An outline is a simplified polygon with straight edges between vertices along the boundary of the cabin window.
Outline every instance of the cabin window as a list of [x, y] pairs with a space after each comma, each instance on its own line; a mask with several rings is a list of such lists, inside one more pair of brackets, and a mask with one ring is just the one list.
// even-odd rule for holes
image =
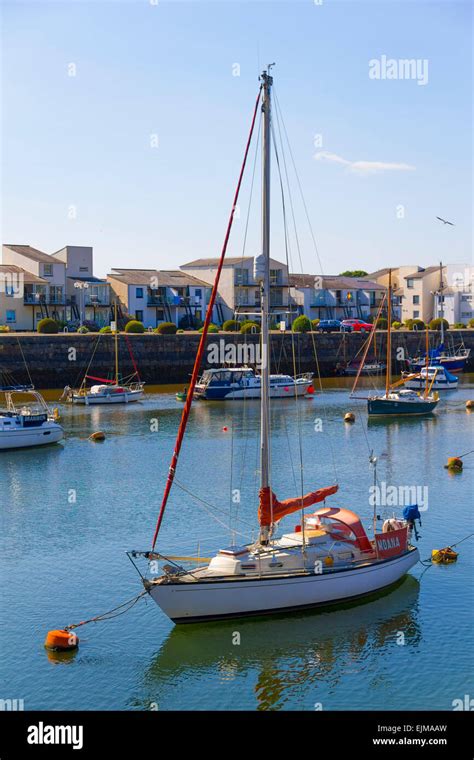
[[86, 266], [81, 266], [83, 267], [79, 267], [79, 271], [82, 272], [88, 272], [89, 270], [90, 269]]

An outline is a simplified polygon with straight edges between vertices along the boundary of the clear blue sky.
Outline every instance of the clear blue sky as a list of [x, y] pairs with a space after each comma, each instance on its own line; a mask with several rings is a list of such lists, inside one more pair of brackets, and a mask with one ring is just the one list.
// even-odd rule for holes
[[[442, 1], [315, 2], [147, 2], [2, 2], [2, 74], [3, 242], [30, 244], [50, 253], [66, 244], [94, 245], [96, 274], [103, 275], [113, 266], [174, 268], [191, 259], [219, 254], [263, 63], [276, 61], [275, 84], [316, 236], [324, 273], [337, 273], [347, 268], [375, 269], [386, 265], [470, 261], [472, 238], [471, 10], [469, 2]], [[383, 55], [396, 59], [428, 59], [428, 83], [423, 86], [412, 80], [370, 80], [369, 61]], [[294, 200], [305, 272], [320, 271], [296, 191]], [[241, 219], [237, 221], [228, 254], [240, 255], [249, 191], [250, 171], [242, 194]], [[284, 259], [280, 204], [275, 183], [272, 254]], [[256, 183], [247, 253], [254, 254], [259, 248], [259, 187]], [[334, 158], [350, 162], [379, 162], [398, 166], [366, 172]], [[436, 214], [455, 221], [455, 227], [444, 226], [435, 220]], [[396, 206], [405, 207], [405, 219], [397, 219]], [[152, 134], [158, 134], [159, 148], [149, 146]], [[315, 159], [317, 151], [333, 155], [332, 159]], [[322, 134], [322, 147], [314, 147], [314, 135]], [[77, 209], [76, 219], [67, 218], [70, 205]], [[76, 77], [67, 76], [70, 63], [76, 65]], [[234, 63], [240, 64], [240, 77], [232, 76]], [[293, 271], [302, 271], [294, 255]]]

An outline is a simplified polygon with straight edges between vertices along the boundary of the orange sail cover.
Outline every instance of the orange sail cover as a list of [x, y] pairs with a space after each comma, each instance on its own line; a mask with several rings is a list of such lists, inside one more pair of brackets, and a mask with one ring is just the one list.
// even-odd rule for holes
[[262, 488], [259, 492], [259, 505], [258, 514], [260, 526], [270, 526], [273, 520], [274, 523], [280, 520], [285, 516], [301, 509], [323, 501], [326, 497], [336, 493], [338, 489], [338, 485], [322, 488], [299, 497], [287, 499], [283, 501], [279, 501], [269, 487]]

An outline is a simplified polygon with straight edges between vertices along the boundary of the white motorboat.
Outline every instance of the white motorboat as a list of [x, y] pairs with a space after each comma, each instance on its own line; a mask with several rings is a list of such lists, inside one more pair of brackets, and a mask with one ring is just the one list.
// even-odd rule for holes
[[[196, 386], [195, 393], [196, 398], [211, 400], [261, 399], [261, 377], [250, 367], [227, 367], [220, 369], [206, 369]], [[313, 393], [312, 375], [308, 373], [294, 378], [290, 375], [280, 374], [270, 375], [269, 394], [271, 398], [291, 398], [302, 396]]]
[[[149, 576], [141, 576], [146, 591], [169, 618], [178, 623], [277, 613], [335, 604], [364, 597], [397, 583], [419, 560], [418, 550], [409, 542], [414, 521], [408, 512], [401, 520], [390, 518], [384, 522], [381, 533], [377, 531], [377, 517], [374, 506], [373, 539], [369, 538], [358, 515], [342, 506], [324, 507], [309, 515], [304, 510], [324, 501], [339, 490], [336, 484], [280, 501], [271, 488], [272, 473], [270, 451], [271, 422], [270, 409], [271, 376], [269, 362], [262, 362], [260, 394], [260, 483], [258, 513], [259, 537], [252, 543], [220, 549], [214, 556], [194, 558], [175, 556], [157, 549], [157, 542], [173, 482], [197, 382], [233, 217], [232, 213], [206, 316], [189, 388], [186, 397], [156, 526], [150, 550], [128, 552], [132, 562], [145, 558], [149, 563]], [[262, 357], [269, 357], [270, 281], [270, 200], [271, 78], [268, 68], [261, 76], [261, 86], [255, 107], [251, 129], [233, 208], [236, 203], [261, 96], [263, 168], [262, 254], [254, 259], [254, 277], [260, 288]], [[295, 529], [277, 537], [279, 523], [286, 516], [296, 512], [301, 514]]]
[[11, 386], [0, 389], [5, 399], [5, 406], [0, 411], [0, 450], [8, 450], [46, 445], [56, 443], [63, 439], [64, 433], [42, 396], [31, 387], [23, 386]]
[[417, 373], [402, 372], [402, 376], [405, 380], [405, 387], [410, 389], [421, 390], [425, 388], [427, 384], [434, 390], [453, 390], [457, 389], [459, 380], [458, 376], [452, 375], [443, 365], [434, 365], [427, 368], [424, 367]]

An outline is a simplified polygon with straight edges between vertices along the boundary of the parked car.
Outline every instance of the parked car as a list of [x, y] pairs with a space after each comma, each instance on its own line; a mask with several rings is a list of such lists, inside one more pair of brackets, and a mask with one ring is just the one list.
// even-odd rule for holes
[[341, 322], [341, 329], [350, 331], [363, 332], [368, 332], [373, 329], [373, 325], [364, 321], [360, 319], [346, 319]]
[[338, 333], [341, 329], [341, 321], [336, 319], [325, 319], [320, 321], [316, 329], [321, 333], [328, 332], [332, 332], [337, 331]]

